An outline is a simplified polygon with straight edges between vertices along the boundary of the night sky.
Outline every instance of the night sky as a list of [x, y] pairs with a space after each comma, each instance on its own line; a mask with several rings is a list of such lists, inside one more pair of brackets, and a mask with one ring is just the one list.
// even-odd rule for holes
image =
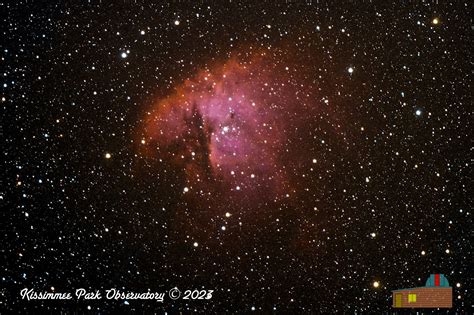
[[[23, 1], [0, 4], [5, 17], [1, 33], [2, 175], [0, 201], [2, 207], [0, 311], [65, 310], [83, 312], [153, 311], [215, 313], [383, 313], [392, 311], [392, 289], [422, 286], [431, 273], [444, 273], [453, 288], [453, 312], [474, 313], [473, 233], [471, 152], [472, 148], [472, 2], [456, 2], [342, 3], [337, 6], [319, 3], [211, 2], [207, 3], [188, 1], [161, 5], [130, 1], [95, 1], [57, 4]], [[90, 291], [115, 288], [125, 292], [166, 292], [165, 302], [126, 299], [86, 301], [21, 300], [20, 292], [24, 287], [41, 292], [73, 292], [80, 287]], [[176, 286], [180, 290], [214, 290], [211, 300], [170, 300], [167, 292]]]

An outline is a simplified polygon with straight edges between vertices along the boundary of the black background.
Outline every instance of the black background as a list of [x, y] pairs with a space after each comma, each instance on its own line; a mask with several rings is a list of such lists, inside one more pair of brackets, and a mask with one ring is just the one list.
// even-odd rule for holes
[[[471, 149], [472, 3], [405, 2], [398, 5], [364, 2], [339, 4], [242, 2], [153, 4], [127, 1], [53, 4], [40, 2], [19, 1], [0, 5], [6, 17], [2, 24], [2, 128], [3, 150], [2, 181], [2, 286], [0, 308], [7, 311], [32, 309], [94, 311], [135, 310], [220, 312], [278, 312], [319, 313], [346, 312], [379, 313], [391, 311], [391, 290], [423, 285], [430, 273], [445, 273], [454, 289], [454, 311], [472, 313], [473, 249], [470, 156]], [[180, 170], [142, 158], [136, 149], [136, 135], [148, 106], [171, 92], [175, 86], [211, 63], [224, 61], [231, 53], [249, 45], [271, 49], [290, 50], [295, 62], [314, 72], [322, 98], [327, 96], [340, 116], [348, 140], [344, 147], [334, 142], [331, 152], [308, 139], [324, 162], [306, 181], [316, 195], [300, 199], [286, 210], [291, 214], [277, 226], [256, 223], [247, 227], [243, 236], [231, 228], [216, 246], [205, 246], [205, 239], [196, 249], [177, 224], [183, 206]], [[69, 292], [81, 287], [91, 290], [119, 289], [129, 292], [166, 291], [176, 286], [182, 289], [203, 288], [215, 290], [212, 301], [166, 301], [162, 304], [148, 301], [95, 301], [89, 302], [21, 301], [19, 291], [26, 287], [41, 291]], [[319, 212], [306, 215], [304, 209], [313, 209], [316, 198]], [[317, 229], [304, 232], [305, 227], [316, 222]], [[373, 288], [373, 281], [380, 281], [380, 288]], [[104, 159], [105, 152], [113, 154], [111, 159]], [[130, 49], [127, 59], [120, 55]]]

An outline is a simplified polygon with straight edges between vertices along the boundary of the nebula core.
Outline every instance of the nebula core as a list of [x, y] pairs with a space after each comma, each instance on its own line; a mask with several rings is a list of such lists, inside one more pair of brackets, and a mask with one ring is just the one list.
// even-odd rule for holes
[[[295, 192], [295, 167], [289, 172], [288, 164], [308, 164], [312, 160], [305, 156], [304, 147], [297, 142], [308, 125], [312, 124], [321, 108], [321, 101], [314, 94], [315, 86], [305, 86], [302, 80], [302, 72], [297, 67], [264, 52], [244, 56], [234, 56], [212, 68], [203, 70], [177, 87], [175, 93], [155, 103], [152, 110], [148, 112], [143, 135], [146, 142], [144, 153], [150, 157], [164, 157], [185, 170], [186, 182], [182, 192], [188, 200], [195, 198], [200, 200], [204, 197], [215, 206], [224, 204], [239, 207], [242, 214], [267, 203], [291, 198]], [[302, 86], [307, 92], [301, 94]], [[313, 117], [310, 122], [306, 117]]]

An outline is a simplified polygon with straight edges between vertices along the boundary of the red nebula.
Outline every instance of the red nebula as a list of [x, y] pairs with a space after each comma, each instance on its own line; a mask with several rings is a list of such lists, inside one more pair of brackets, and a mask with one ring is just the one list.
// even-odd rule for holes
[[141, 154], [147, 158], [168, 160], [177, 169], [183, 171], [185, 179], [180, 188], [187, 210], [196, 212], [188, 215], [190, 220], [207, 220], [211, 217], [220, 216], [227, 212], [238, 214], [239, 220], [254, 220], [256, 213], [267, 213], [280, 210], [279, 203], [287, 203], [295, 197], [303, 180], [301, 175], [305, 167], [311, 167], [313, 157], [310, 155], [312, 139], [305, 141], [313, 133], [311, 129], [325, 104], [315, 94], [316, 90], [312, 84], [305, 84], [305, 69], [268, 53], [254, 53], [244, 58], [235, 56], [222, 63], [201, 71], [177, 87], [174, 93], [156, 102], [146, 115], [141, 136], [147, 145], [142, 145]]

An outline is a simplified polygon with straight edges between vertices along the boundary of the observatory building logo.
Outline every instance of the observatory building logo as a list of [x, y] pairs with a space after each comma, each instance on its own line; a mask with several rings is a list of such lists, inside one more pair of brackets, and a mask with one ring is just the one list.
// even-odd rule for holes
[[425, 286], [412, 288], [393, 290], [392, 293], [393, 302], [392, 306], [395, 308], [452, 308], [452, 296], [453, 292], [452, 287], [450, 287], [447, 278], [442, 274], [431, 274], [427, 280]]

